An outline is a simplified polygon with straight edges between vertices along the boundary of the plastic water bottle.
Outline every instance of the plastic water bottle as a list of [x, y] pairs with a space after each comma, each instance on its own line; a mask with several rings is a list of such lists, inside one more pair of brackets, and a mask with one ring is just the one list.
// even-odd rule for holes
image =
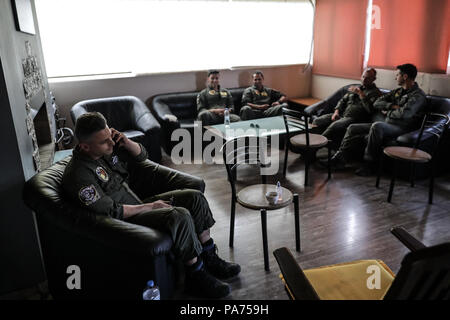
[[225, 108], [224, 115], [224, 121], [225, 127], [229, 127], [230, 123], [230, 118], [229, 109], [227, 108]]
[[149, 280], [147, 283], [147, 287], [144, 289], [143, 296], [143, 300], [160, 300], [160, 292], [158, 286], [155, 285], [153, 280]]
[[278, 201], [282, 200], [282, 188], [280, 183], [278, 180], [276, 187], [276, 191], [277, 195], [275, 201], [275, 203], [278, 203]]

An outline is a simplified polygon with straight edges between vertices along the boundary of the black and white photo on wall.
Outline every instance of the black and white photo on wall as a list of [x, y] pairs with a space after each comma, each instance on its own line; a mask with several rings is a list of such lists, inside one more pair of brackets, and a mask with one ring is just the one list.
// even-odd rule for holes
[[35, 34], [35, 30], [33, 14], [31, 0], [11, 0], [11, 2], [14, 14], [14, 17], [16, 25], [16, 29], [19, 31], [34, 35]]

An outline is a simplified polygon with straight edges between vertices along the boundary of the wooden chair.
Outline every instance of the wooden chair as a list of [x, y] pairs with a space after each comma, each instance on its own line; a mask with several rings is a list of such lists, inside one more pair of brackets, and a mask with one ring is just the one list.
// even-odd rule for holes
[[[293, 152], [303, 154], [305, 161], [305, 176], [304, 185], [308, 185], [309, 168], [311, 160], [318, 149], [326, 146], [328, 149], [328, 179], [331, 179], [331, 169], [330, 164], [331, 154], [328, 139], [322, 135], [309, 133], [308, 123], [309, 117], [308, 113], [301, 111], [293, 110], [286, 108], [282, 109], [286, 131], [285, 154], [284, 160], [283, 175], [285, 178], [287, 167], [287, 162], [289, 150], [292, 150]], [[291, 132], [289, 128], [301, 128], [305, 133], [297, 134]]]
[[[438, 150], [441, 139], [449, 125], [449, 118], [447, 115], [434, 113], [425, 114], [419, 134], [413, 148], [401, 146], [391, 146], [384, 148], [382, 158], [381, 156], [376, 183], [376, 188], [378, 188], [383, 164], [383, 155], [393, 159], [394, 163], [389, 192], [387, 201], [391, 202], [399, 161], [406, 162], [411, 164], [411, 174], [410, 179], [411, 183], [411, 187], [414, 187], [415, 173], [415, 168], [416, 164], [422, 164], [429, 163], [430, 167], [429, 198], [429, 204], [432, 204], [434, 182], [436, 150]], [[432, 151], [429, 153], [420, 149], [419, 149], [424, 132], [428, 135], [435, 135], [434, 145], [429, 148]], [[441, 125], [436, 125], [438, 121]]]
[[[365, 260], [307, 270], [302, 270], [288, 249], [282, 248], [275, 250], [274, 254], [281, 270], [283, 280], [290, 299], [311, 300], [404, 300], [450, 300], [450, 242], [430, 247], [424, 245], [401, 227], [396, 227], [390, 230], [403, 244], [411, 250], [403, 259], [400, 270], [396, 276], [381, 260]], [[372, 282], [374, 274], [380, 277], [378, 288], [373, 286], [376, 281]], [[379, 273], [373, 271], [378, 269]]]
[[[265, 270], [269, 270], [268, 248], [267, 237], [267, 211], [283, 208], [294, 202], [295, 234], [296, 250], [300, 252], [300, 229], [299, 206], [299, 199], [298, 194], [294, 194], [286, 188], [282, 187], [282, 198], [275, 204], [270, 204], [266, 198], [266, 192], [277, 190], [275, 185], [265, 183], [267, 179], [264, 169], [268, 167], [270, 159], [267, 156], [267, 138], [263, 137], [252, 137], [246, 136], [232, 139], [225, 143], [221, 150], [232, 192], [231, 205], [229, 246], [233, 248], [236, 202], [246, 208], [259, 210], [261, 215], [262, 235], [263, 239], [264, 261]], [[255, 165], [259, 167], [262, 180], [262, 184], [251, 185], [242, 188], [238, 193], [236, 189], [236, 169], [243, 164]]]

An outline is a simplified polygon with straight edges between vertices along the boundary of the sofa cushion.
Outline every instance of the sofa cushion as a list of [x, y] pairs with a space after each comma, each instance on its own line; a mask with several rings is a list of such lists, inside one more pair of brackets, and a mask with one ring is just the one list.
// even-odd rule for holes
[[[356, 261], [304, 270], [304, 273], [317, 293], [321, 300], [382, 300], [393, 281], [395, 276], [393, 272], [380, 260], [360, 260]], [[370, 274], [374, 272], [373, 270], [377, 270], [379, 277], [379, 288], [373, 289], [369, 288], [370, 280]], [[368, 273], [368, 269], [373, 271]]]

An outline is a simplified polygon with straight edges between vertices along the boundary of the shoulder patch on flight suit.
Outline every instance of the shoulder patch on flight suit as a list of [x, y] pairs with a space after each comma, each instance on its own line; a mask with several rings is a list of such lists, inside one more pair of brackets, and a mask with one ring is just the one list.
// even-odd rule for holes
[[211, 95], [215, 95], [216, 93], [216, 91], [214, 90], [209, 90], [208, 94], [209, 93]]
[[107, 182], [109, 179], [109, 177], [105, 169], [101, 167], [97, 167], [95, 173], [96, 171], [96, 173], [100, 180], [105, 181], [103, 182]]
[[260, 92], [259, 91], [255, 89], [254, 92], [255, 94], [260, 95]]
[[263, 96], [268, 96], [267, 92], [265, 91], [264, 91], [260, 94]]
[[224, 97], [226, 97], [228, 95], [227, 92], [220, 92], [220, 95]]
[[85, 187], [84, 187], [79, 190], [79, 198], [84, 204], [88, 206], [89, 205], [96, 202], [100, 197], [99, 193], [97, 191], [94, 186], [95, 185], [90, 185]]

